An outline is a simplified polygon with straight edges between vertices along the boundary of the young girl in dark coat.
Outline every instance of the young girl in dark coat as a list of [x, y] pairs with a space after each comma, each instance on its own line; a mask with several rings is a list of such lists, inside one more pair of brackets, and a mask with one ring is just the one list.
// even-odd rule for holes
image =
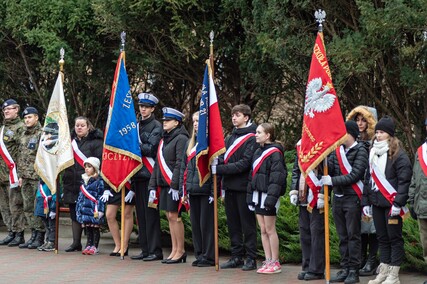
[[[36, 195], [36, 203], [34, 213], [35, 216], [42, 219], [46, 229], [46, 241], [41, 245], [36, 248], [40, 251], [55, 251], [55, 246], [56, 212], [56, 193], [52, 194], [50, 190], [46, 184], [40, 179]], [[43, 242], [44, 233], [41, 236]], [[33, 249], [34, 247], [28, 247]]]
[[82, 252], [82, 254], [91, 255], [98, 254], [98, 248], [100, 237], [100, 232], [99, 227], [104, 221], [105, 203], [100, 200], [100, 198], [104, 191], [104, 184], [99, 175], [99, 170], [100, 162], [98, 158], [90, 157], [84, 161], [85, 172], [82, 176], [82, 182], [76, 208], [77, 221], [81, 224], [83, 228], [86, 228], [87, 240], [86, 248]]
[[369, 284], [376, 284], [380, 283], [389, 284], [395, 284], [400, 283], [398, 275], [400, 267], [404, 257], [404, 242], [402, 234], [403, 218], [407, 210], [405, 206], [408, 199], [408, 192], [412, 174], [412, 165], [407, 155], [400, 145], [400, 141], [394, 136], [395, 130], [395, 125], [392, 117], [384, 117], [375, 125], [375, 135], [369, 157], [370, 175], [364, 188], [364, 192], [362, 201], [363, 211], [366, 216], [373, 216], [374, 223], [377, 230], [377, 235], [379, 243], [380, 259], [380, 264], [378, 268], [379, 273], [375, 279], [369, 281]]
[[249, 209], [256, 212], [257, 220], [261, 230], [261, 238], [266, 260], [263, 263], [262, 267], [257, 270], [257, 273], [269, 274], [282, 272], [279, 260], [279, 242], [276, 230], [276, 215], [278, 211], [280, 203], [279, 197], [285, 193], [287, 170], [284, 161], [283, 148], [280, 144], [275, 142], [274, 127], [268, 123], [263, 123], [256, 128], [256, 141], [260, 146], [254, 154], [252, 162], [252, 168], [249, 177], [250, 181], [248, 185], [248, 199]]

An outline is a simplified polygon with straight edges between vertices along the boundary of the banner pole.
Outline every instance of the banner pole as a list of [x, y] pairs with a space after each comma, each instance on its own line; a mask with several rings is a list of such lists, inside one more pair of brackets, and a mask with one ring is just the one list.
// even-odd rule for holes
[[121, 190], [121, 243], [120, 256], [121, 260], [124, 260], [124, 254], [125, 252], [124, 247], [125, 229], [125, 191], [124, 186]]
[[[58, 254], [59, 250], [59, 226], [60, 208], [60, 204], [59, 200], [61, 196], [60, 191], [60, 186], [58, 176], [56, 179], [56, 198], [55, 221], [55, 254]], [[64, 80], [63, 67], [65, 62], [64, 59], [65, 52], [64, 48], [60, 48], [60, 58], [59, 62], [61, 78], [63, 84]]]
[[[330, 277], [330, 256], [329, 229], [329, 189], [328, 185], [324, 185], [324, 211], [325, 233], [325, 277], [326, 283], [329, 283]], [[324, 176], [328, 175], [328, 169], [327, 156], [324, 160], [323, 165], [323, 174]]]

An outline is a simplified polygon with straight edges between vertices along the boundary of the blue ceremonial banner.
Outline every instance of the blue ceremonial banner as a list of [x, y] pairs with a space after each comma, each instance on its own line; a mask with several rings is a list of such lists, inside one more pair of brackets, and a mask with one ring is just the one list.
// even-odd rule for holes
[[108, 118], [106, 127], [101, 170], [104, 179], [114, 190], [119, 191], [134, 174], [142, 167], [141, 160], [141, 152], [139, 147], [137, 125], [137, 121], [134, 106], [124, 62], [124, 52], [121, 52], [116, 68], [112, 89]]
[[208, 119], [209, 97], [209, 83], [208, 70], [208, 66], [206, 65], [202, 87], [201, 94], [199, 113], [199, 121], [198, 126], [197, 139], [196, 156], [198, 156], [203, 152], [207, 152], [208, 148]]

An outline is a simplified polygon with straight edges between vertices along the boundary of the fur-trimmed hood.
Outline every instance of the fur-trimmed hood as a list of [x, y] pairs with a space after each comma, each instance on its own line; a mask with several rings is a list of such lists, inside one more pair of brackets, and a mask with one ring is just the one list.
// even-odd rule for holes
[[347, 116], [346, 120], [355, 120], [358, 114], [362, 114], [363, 116], [366, 120], [368, 124], [367, 133], [369, 137], [369, 139], [372, 139], [375, 133], [375, 126], [377, 122], [377, 120], [376, 109], [374, 108], [361, 105], [362, 106], [358, 106], [352, 110], [350, 112]]

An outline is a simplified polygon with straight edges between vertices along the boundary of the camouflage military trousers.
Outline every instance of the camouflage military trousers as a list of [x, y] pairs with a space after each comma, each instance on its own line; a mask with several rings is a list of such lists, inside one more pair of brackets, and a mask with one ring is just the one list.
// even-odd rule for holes
[[17, 187], [15, 188], [10, 188], [9, 191], [9, 205], [11, 217], [11, 230], [14, 232], [20, 232], [24, 231], [25, 227], [25, 219], [23, 211], [23, 202], [21, 190], [21, 187]]
[[[37, 188], [38, 184], [38, 180], [26, 179], [22, 179], [21, 193], [22, 195], [23, 212], [24, 216], [29, 228], [40, 231], [44, 231], [44, 225], [42, 220], [34, 215]], [[25, 229], [25, 222], [24, 227]]]
[[12, 231], [11, 220], [11, 216], [9, 202], [9, 197], [10, 187], [9, 182], [0, 182], [0, 212], [2, 216], [3, 221], [6, 226], [8, 231]]

